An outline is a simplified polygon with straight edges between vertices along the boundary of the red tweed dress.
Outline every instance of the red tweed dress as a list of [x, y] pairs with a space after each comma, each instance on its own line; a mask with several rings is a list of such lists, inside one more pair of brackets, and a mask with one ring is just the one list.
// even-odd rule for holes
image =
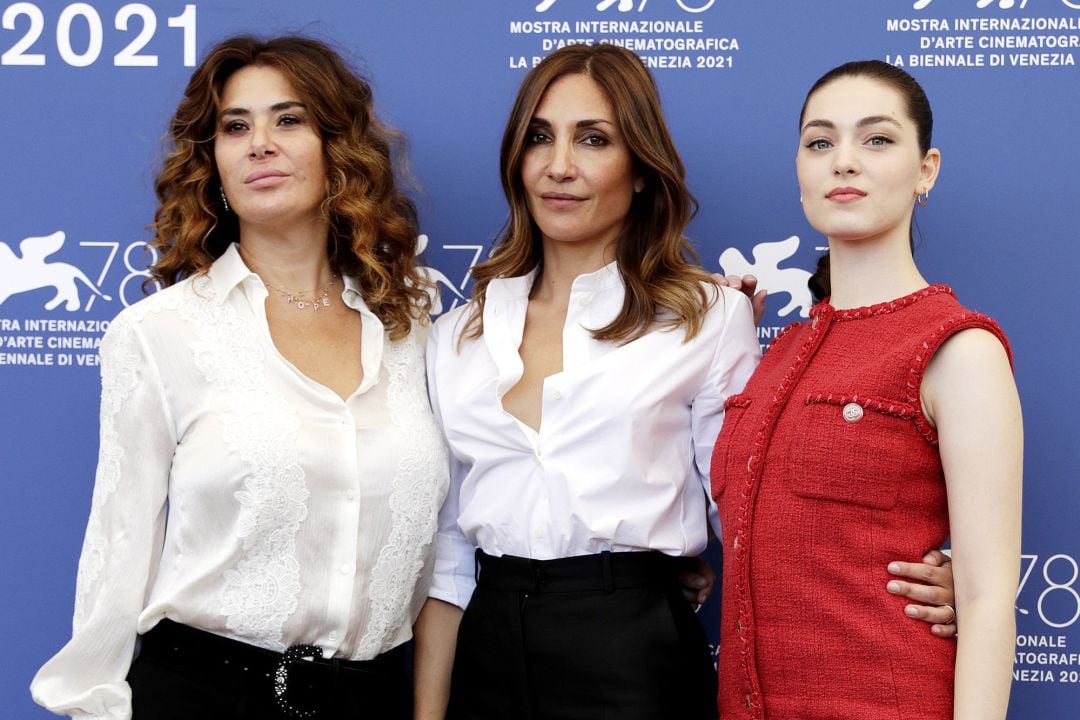
[[939, 546], [949, 534], [946, 494], [936, 435], [921, 412], [919, 390], [924, 369], [941, 343], [961, 329], [985, 328], [1009, 344], [993, 320], [962, 308], [948, 287], [935, 285], [888, 303], [851, 310], [835, 310], [826, 302], [813, 307], [810, 321], [791, 326], [774, 342], [742, 393], [728, 399], [726, 419], [712, 458], [712, 488], [722, 519], [724, 559], [720, 657], [719, 717], [779, 720], [929, 720], [951, 718], [955, 642], [934, 637], [926, 624], [903, 616], [905, 600], [886, 593], [889, 560], [919, 560], [926, 551]]

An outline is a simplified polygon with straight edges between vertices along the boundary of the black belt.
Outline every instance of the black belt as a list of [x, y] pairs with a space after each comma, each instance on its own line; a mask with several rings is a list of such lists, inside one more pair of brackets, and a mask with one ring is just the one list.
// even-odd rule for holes
[[311, 645], [295, 645], [280, 653], [221, 636], [163, 618], [154, 628], [142, 636], [140, 654], [196, 676], [230, 676], [250, 683], [266, 677], [266, 687], [271, 688], [278, 706], [288, 717], [311, 718], [317, 714], [316, 709], [294, 705], [289, 698], [290, 681], [303, 683], [309, 687], [330, 689], [347, 683], [368, 682], [379, 678], [404, 672], [407, 666], [407, 649], [402, 645], [367, 661], [348, 661], [335, 658], [322, 658], [322, 649]]
[[535, 560], [513, 556], [495, 557], [477, 549], [476, 558], [479, 587], [496, 590], [544, 593], [602, 591], [611, 592], [617, 589], [648, 587], [666, 587], [676, 583], [678, 572], [690, 565], [688, 559], [669, 556], [655, 551], [631, 552], [606, 552], [548, 560]]

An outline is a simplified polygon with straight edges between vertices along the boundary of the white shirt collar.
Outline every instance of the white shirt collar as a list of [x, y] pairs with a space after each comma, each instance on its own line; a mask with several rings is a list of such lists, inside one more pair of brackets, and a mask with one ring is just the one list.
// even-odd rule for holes
[[[506, 278], [496, 278], [491, 280], [486, 290], [487, 301], [514, 300], [527, 299], [540, 268], [535, 266], [530, 272], [522, 276]], [[612, 261], [598, 270], [577, 276], [573, 282], [571, 293], [594, 292], [612, 289], [622, 289], [623, 281], [616, 261]]]
[[240, 255], [237, 243], [231, 243], [225, 251], [211, 266], [206, 274], [214, 291], [213, 302], [219, 305], [223, 303], [233, 289], [249, 278], [254, 278], [262, 287], [262, 281], [257, 275], [247, 267]]
[[[245, 264], [239, 252], [238, 243], [231, 243], [224, 253], [217, 259], [206, 273], [215, 291], [215, 302], [221, 304], [233, 289], [250, 279], [259, 287], [268, 292], [267, 287], [260, 277]], [[354, 277], [344, 276], [343, 281], [342, 298], [346, 305], [381, 324], [366, 304], [358, 283]]]
[[[239, 252], [237, 243], [232, 243], [207, 272], [207, 278], [214, 290], [213, 302], [220, 305], [235, 289], [246, 287], [246, 294], [253, 309], [266, 320], [259, 301], [265, 299], [269, 292], [263, 280], [245, 264]], [[354, 277], [344, 276], [341, 296], [344, 303], [361, 314], [362, 325], [361, 350], [361, 361], [365, 377], [357, 391], [362, 394], [378, 381], [384, 346], [385, 327], [381, 321], [370, 309], [364, 300], [358, 283]]]

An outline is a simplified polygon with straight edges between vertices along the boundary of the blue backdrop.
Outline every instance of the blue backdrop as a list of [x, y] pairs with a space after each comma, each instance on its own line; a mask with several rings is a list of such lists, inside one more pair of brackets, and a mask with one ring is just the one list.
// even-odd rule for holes
[[214, 42], [236, 32], [302, 32], [331, 40], [374, 78], [381, 115], [409, 135], [428, 261], [449, 308], [470, 292], [468, 268], [487, 251], [506, 214], [497, 180], [497, 147], [514, 92], [527, 67], [551, 50], [568, 42], [618, 42], [635, 49], [653, 68], [701, 210], [689, 231], [708, 269], [758, 273], [773, 292], [761, 330], [763, 343], [807, 309], [803, 283], [822, 242], [801, 217], [794, 174], [798, 110], [807, 87], [826, 69], [850, 59], [878, 58], [904, 65], [922, 82], [936, 108], [936, 142], [945, 159], [930, 205], [919, 211], [918, 263], [929, 280], [949, 282], [965, 304], [996, 317], [1012, 339], [1026, 422], [1024, 555], [1017, 607], [1019, 625], [1011, 719], [1075, 718], [1080, 686], [1080, 606], [1076, 518], [1080, 445], [1075, 440], [1080, 393], [1073, 375], [1078, 344], [1074, 281], [1080, 237], [1077, 162], [1080, 158], [1080, 0], [471, 0], [467, 2], [327, 0], [311, 4], [272, 0], [0, 2], [0, 163], [0, 446], [3, 460], [0, 487], [0, 633], [5, 647], [0, 699], [5, 718], [45, 717], [29, 700], [27, 685], [35, 669], [69, 637], [77, 559], [90, 502], [97, 443], [97, 343], [110, 318], [140, 296], [153, 203], [151, 183], [163, 153], [165, 126], [197, 58]]

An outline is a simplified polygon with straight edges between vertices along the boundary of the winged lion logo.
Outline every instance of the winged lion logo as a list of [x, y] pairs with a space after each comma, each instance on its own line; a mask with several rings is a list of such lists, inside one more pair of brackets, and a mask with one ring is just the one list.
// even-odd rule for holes
[[718, 259], [725, 274], [743, 275], [752, 274], [758, 278], [760, 288], [767, 290], [771, 296], [783, 292], [790, 296], [790, 301], [777, 312], [780, 317], [784, 317], [797, 309], [802, 318], [808, 318], [813, 302], [807, 283], [812, 274], [799, 268], [779, 268], [780, 263], [795, 254], [801, 241], [798, 236], [793, 235], [783, 240], [772, 242], [758, 243], [753, 250], [754, 263], [750, 264], [739, 250], [732, 248], [725, 249]]
[[45, 236], [27, 237], [18, 245], [21, 257], [16, 255], [6, 243], [0, 242], [0, 306], [12, 295], [49, 287], [54, 288], [57, 294], [45, 304], [45, 310], [52, 310], [63, 304], [66, 311], [78, 311], [82, 305], [76, 280], [80, 282], [96, 295], [107, 301], [112, 299], [106, 295], [76, 266], [63, 262], [46, 262], [46, 258], [58, 251], [64, 244], [66, 236], [63, 230]]

